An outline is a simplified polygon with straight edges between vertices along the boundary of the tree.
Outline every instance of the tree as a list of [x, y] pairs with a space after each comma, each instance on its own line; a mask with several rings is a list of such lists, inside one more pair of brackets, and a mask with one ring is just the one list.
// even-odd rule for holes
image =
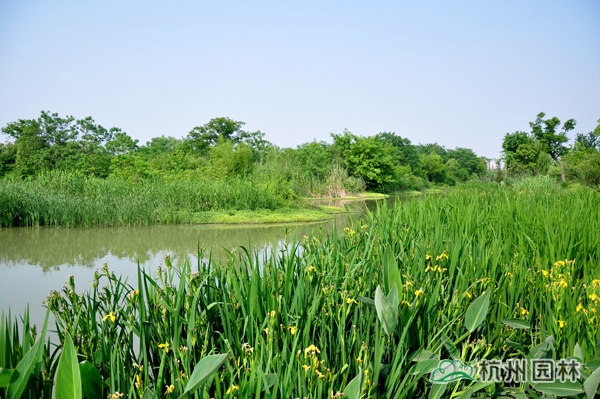
[[210, 147], [215, 146], [220, 138], [236, 143], [242, 140], [244, 132], [241, 127], [246, 123], [239, 121], [235, 121], [227, 117], [212, 118], [208, 123], [201, 126], [194, 127], [187, 135], [186, 142], [191, 150], [201, 155], [206, 155]]
[[486, 170], [486, 164], [484, 160], [480, 157], [472, 150], [467, 148], [462, 148], [458, 147], [453, 150], [448, 150], [448, 156], [449, 160], [454, 159], [458, 162], [459, 168], [465, 170], [467, 174], [467, 178], [474, 174], [480, 176], [484, 174]]
[[502, 146], [507, 172], [513, 175], [523, 175], [536, 174], [545, 172], [548, 166], [548, 155], [542, 151], [541, 145], [537, 142], [533, 136], [525, 132], [518, 131], [513, 133], [506, 133]]
[[600, 118], [598, 121], [598, 125], [593, 132], [590, 132], [586, 134], [582, 134], [580, 133], [576, 135], [575, 143], [575, 147], [579, 147], [582, 149], [598, 149], [600, 152]]
[[420, 144], [415, 147], [416, 151], [419, 156], [424, 155], [426, 156], [433, 152], [441, 156], [443, 162], [446, 162], [448, 159], [448, 152], [446, 148], [442, 146], [437, 143], [431, 143], [429, 144]]
[[375, 137], [365, 137], [357, 136], [345, 130], [343, 134], [331, 134], [333, 141], [334, 151], [338, 156], [343, 166], [347, 169], [349, 174], [355, 177], [362, 178], [365, 182], [368, 189], [381, 189], [386, 190], [397, 183], [396, 168], [397, 163], [395, 159], [396, 151], [394, 146]]
[[378, 138], [383, 141], [392, 144], [397, 149], [398, 155], [397, 159], [399, 164], [405, 166], [410, 166], [413, 172], [420, 169], [420, 160], [416, 148], [409, 139], [398, 136], [392, 132], [382, 132], [377, 135]]
[[437, 153], [432, 151], [429, 155], [420, 155], [421, 167], [423, 171], [426, 175], [429, 181], [433, 182], [442, 183], [445, 179], [445, 166], [442, 157]]
[[0, 144], [0, 178], [4, 177], [13, 171], [15, 165], [17, 148], [13, 143], [9, 142], [5, 144]]
[[543, 151], [550, 155], [550, 157], [560, 165], [561, 173], [561, 178], [564, 183], [565, 179], [565, 175], [564, 166], [561, 159], [562, 155], [568, 152], [568, 148], [564, 145], [568, 140], [567, 133], [575, 128], [576, 122], [574, 119], [569, 119], [564, 123], [560, 132], [556, 132], [560, 125], [560, 120], [556, 117], [544, 120], [545, 114], [542, 112], [537, 115], [536, 121], [530, 123], [533, 135], [542, 146]]
[[322, 141], [320, 142], [313, 141], [313, 142], [302, 144], [294, 151], [294, 157], [305, 174], [321, 180], [325, 179], [332, 169], [333, 161], [333, 154], [328, 144]]

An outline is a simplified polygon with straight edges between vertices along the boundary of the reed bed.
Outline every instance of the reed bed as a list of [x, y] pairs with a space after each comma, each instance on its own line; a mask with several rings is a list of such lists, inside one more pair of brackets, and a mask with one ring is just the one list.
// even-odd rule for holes
[[[79, 295], [72, 278], [61, 291], [50, 294], [46, 305], [55, 316], [59, 341], [72, 340], [79, 359], [97, 370], [102, 397], [184, 397], [196, 365], [209, 355], [226, 354], [226, 360], [188, 397], [201, 398], [241, 397], [322, 398], [326, 397], [396, 398], [419, 397], [444, 398], [586, 396], [593, 397], [600, 380], [600, 338], [597, 311], [600, 298], [600, 196], [590, 190], [553, 190], [544, 192], [487, 186], [399, 202], [392, 210], [383, 206], [342, 231], [323, 236], [317, 232], [263, 259], [241, 247], [222, 261], [206, 258], [193, 267], [173, 268], [168, 257], [154, 277], [141, 270], [129, 280], [111, 274], [108, 266], [98, 273], [90, 289]], [[573, 357], [584, 363], [580, 380], [573, 384], [485, 383], [466, 380], [432, 386], [428, 374], [441, 359], [458, 359], [468, 364], [483, 359], [505, 359], [515, 357], [559, 359]], [[36, 377], [43, 382], [31, 388], [40, 397], [52, 387], [56, 357], [46, 356], [46, 374]]]
[[278, 209], [289, 203], [289, 198], [284, 197], [275, 187], [247, 180], [234, 178], [226, 180], [150, 180], [137, 182], [115, 179], [103, 179], [62, 172], [56, 172], [38, 176], [31, 180], [8, 180], [0, 182], [0, 227], [19, 226], [107, 226], [144, 225], [160, 223], [183, 223], [191, 221], [194, 213], [206, 211], [226, 211], [268, 209]]

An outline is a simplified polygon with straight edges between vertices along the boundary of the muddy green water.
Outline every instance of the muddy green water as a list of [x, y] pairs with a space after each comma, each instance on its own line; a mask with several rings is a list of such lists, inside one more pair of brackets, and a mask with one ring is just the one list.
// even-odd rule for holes
[[186, 258], [196, 265], [199, 245], [206, 248], [204, 259], [210, 254], [215, 258], [222, 258], [230, 251], [241, 246], [267, 254], [281, 249], [285, 244], [296, 240], [301, 241], [303, 236], [320, 229], [327, 234], [335, 228], [342, 231], [351, 216], [341, 215], [327, 222], [284, 225], [170, 225], [142, 227], [72, 229], [52, 228], [12, 228], [0, 229], [0, 309], [6, 310], [11, 309], [12, 313], [22, 314], [28, 303], [33, 322], [41, 322], [46, 311], [42, 304], [51, 290], [60, 290], [70, 275], [74, 275], [77, 291], [82, 292], [90, 286], [95, 270], [101, 269], [104, 263], [117, 274], [135, 276], [138, 263], [149, 270], [154, 270], [163, 262], [166, 255], [170, 255], [175, 264], [181, 264]]
[[[376, 200], [361, 202], [352, 202], [345, 204], [350, 213], [337, 215], [331, 220], [316, 223], [263, 225], [167, 225], [144, 227], [137, 227], [69, 229], [61, 228], [10, 228], [0, 229], [0, 310], [11, 310], [12, 314], [21, 314], [29, 304], [32, 322], [40, 324], [47, 310], [41, 305], [51, 290], [60, 291], [71, 274], [75, 277], [76, 290], [81, 293], [89, 288], [95, 271], [101, 269], [105, 262], [116, 275], [130, 276], [134, 279], [138, 264], [150, 271], [156, 270], [163, 263], [165, 256], [169, 255], [175, 265], [181, 265], [187, 258], [194, 267], [198, 261], [198, 246], [205, 248], [204, 259], [210, 256], [222, 260], [229, 251], [243, 246], [251, 251], [258, 251], [260, 256], [281, 250], [287, 242], [302, 241], [303, 236], [321, 230], [324, 235], [334, 231], [343, 232], [343, 228], [364, 213], [365, 208], [373, 210], [376, 206]], [[390, 205], [396, 201], [397, 197], [388, 199]], [[337, 206], [341, 203], [330, 203]], [[135, 286], [135, 281], [130, 281]]]

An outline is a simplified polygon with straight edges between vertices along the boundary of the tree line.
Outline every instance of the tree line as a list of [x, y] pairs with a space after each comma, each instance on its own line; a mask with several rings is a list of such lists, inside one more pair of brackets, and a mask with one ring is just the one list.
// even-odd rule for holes
[[569, 139], [567, 134], [575, 129], [576, 119], [570, 119], [561, 124], [560, 119], [556, 117], [546, 118], [546, 114], [542, 112], [537, 115], [535, 120], [529, 123], [530, 132], [518, 131], [511, 133], [506, 133], [502, 146], [503, 158], [506, 165], [506, 176], [517, 177], [543, 175], [549, 175], [563, 181], [576, 181], [600, 190], [600, 119], [594, 131], [587, 133], [577, 133], [572, 144], [568, 145]]
[[266, 140], [264, 132], [243, 130], [245, 123], [225, 117], [215, 118], [203, 125], [195, 127], [183, 138], [157, 136], [143, 145], [118, 128], [105, 128], [89, 117], [81, 119], [43, 111], [37, 119], [21, 119], [3, 126], [2, 132], [10, 137], [10, 141], [0, 145], [0, 178], [29, 178], [53, 170], [67, 171], [103, 178], [121, 178], [139, 181], [155, 178], [187, 178], [220, 179], [253, 174], [268, 179], [278, 179], [290, 182], [290, 189], [302, 194], [334, 194], [345, 190], [353, 192], [363, 190], [383, 191], [421, 189], [433, 183], [454, 184], [472, 179], [479, 179], [486, 174], [485, 159], [468, 148], [447, 149], [437, 143], [416, 145], [392, 132], [384, 132], [368, 137], [356, 135], [346, 130], [339, 134], [331, 133], [332, 143], [314, 141], [291, 148], [280, 148]]

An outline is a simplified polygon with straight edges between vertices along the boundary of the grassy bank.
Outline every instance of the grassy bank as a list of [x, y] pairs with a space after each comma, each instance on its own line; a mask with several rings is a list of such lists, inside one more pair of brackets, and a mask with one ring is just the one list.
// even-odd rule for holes
[[182, 223], [193, 222], [198, 214], [205, 212], [248, 211], [281, 209], [295, 204], [293, 195], [267, 183], [259, 183], [242, 179], [214, 180], [178, 180], [172, 181], [154, 180], [137, 183], [131, 181], [115, 179], [101, 179], [66, 173], [53, 173], [40, 176], [28, 181], [12, 180], [0, 182], [0, 226], [37, 226], [41, 225], [64, 226], [101, 226], [142, 225], [158, 223]]
[[[544, 393], [583, 396], [583, 383], [600, 365], [600, 338], [597, 311], [600, 300], [600, 196], [590, 190], [536, 190], [490, 187], [463, 190], [396, 203], [396, 207], [369, 214], [341, 234], [313, 235], [263, 260], [241, 249], [224, 262], [204, 261], [190, 270], [172, 268], [168, 259], [155, 277], [141, 272], [128, 283], [104, 269], [83, 295], [72, 279], [62, 291], [51, 293], [46, 304], [56, 317], [59, 337], [72, 336], [79, 361], [86, 360], [98, 372], [103, 398], [120, 392], [129, 397], [141, 397], [148, 391], [165, 397], [178, 397], [190, 383], [197, 363], [210, 354], [228, 354], [224, 366], [218, 368], [216, 377], [199, 384], [194, 397], [297, 397], [318, 398], [331, 397], [372, 398], [543, 397]], [[470, 364], [482, 359], [535, 358], [558, 359], [574, 356], [584, 364], [580, 380], [572, 384], [484, 383], [465, 380], [432, 386], [428, 377], [440, 359], [458, 359]], [[51, 391], [58, 354], [49, 352], [29, 389], [39, 398]], [[8, 363], [0, 350], [0, 367], [11, 369], [32, 341], [30, 331], [10, 344], [14, 355]], [[586, 386], [593, 396], [597, 388], [591, 376]]]

